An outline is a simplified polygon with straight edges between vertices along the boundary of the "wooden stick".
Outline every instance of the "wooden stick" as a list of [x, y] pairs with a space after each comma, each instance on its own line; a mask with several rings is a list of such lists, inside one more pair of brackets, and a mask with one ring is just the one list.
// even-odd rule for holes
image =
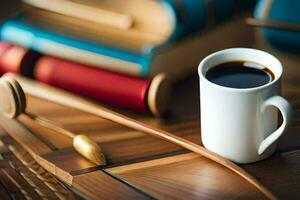
[[276, 199], [276, 197], [266, 188], [253, 177], [244, 170], [232, 162], [198, 145], [187, 140], [162, 130], [156, 128], [133, 119], [116, 112], [110, 110], [92, 102], [80, 97], [56, 88], [30, 80], [14, 74], [9, 73], [5, 75], [16, 79], [21, 85], [26, 93], [30, 95], [60, 104], [66, 106], [74, 108], [100, 117], [128, 127], [148, 134], [164, 140], [199, 154], [224, 166], [237, 174], [254, 186], [266, 196], [270, 199]]
[[245, 23], [251, 26], [266, 28], [276, 29], [280, 30], [284, 30], [294, 32], [300, 32], [300, 26], [299, 24], [283, 22], [278, 22], [266, 20], [258, 20], [254, 18], [247, 18]]
[[57, 124], [54, 122], [49, 120], [35, 115], [31, 113], [25, 112], [24, 114], [32, 120], [37, 122], [43, 126], [47, 127], [49, 129], [53, 130], [73, 139], [76, 137], [76, 134], [65, 129], [61, 127]]
[[41, 9], [45, 9], [53, 12], [74, 17], [85, 20], [103, 24], [121, 29], [127, 30], [132, 27], [133, 21], [132, 17], [128, 15], [115, 12], [89, 6], [64, 0], [51, 0], [51, 2], [46, 1], [42, 0], [23, 0], [27, 3]]
[[24, 114], [28, 117], [34, 121], [47, 128], [55, 131], [56, 132], [64, 135], [71, 138], [73, 141], [73, 146], [76, 150], [79, 153], [90, 161], [99, 166], [106, 165], [106, 159], [101, 149], [98, 144], [85, 135], [77, 135], [72, 132], [65, 129], [60, 126], [54, 122], [44, 118], [35, 115], [31, 113], [26, 112], [22, 114]]
[[98, 165], [106, 165], [106, 160], [103, 154], [101, 149], [96, 142], [84, 135], [77, 135], [61, 127], [55, 123], [49, 120], [34, 115], [29, 113], [25, 111], [26, 105], [26, 98], [24, 92], [22, 88], [16, 80], [7, 76], [0, 78], [0, 114], [10, 119], [16, 118], [20, 115], [23, 114], [38, 123], [45, 127], [72, 138], [73, 142], [73, 146], [76, 150], [76, 151], [89, 160]]

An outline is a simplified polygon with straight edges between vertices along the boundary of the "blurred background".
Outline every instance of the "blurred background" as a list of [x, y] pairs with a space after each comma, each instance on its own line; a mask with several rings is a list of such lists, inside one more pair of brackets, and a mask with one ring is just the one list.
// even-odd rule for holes
[[[192, 116], [192, 112], [199, 107], [198, 99], [199, 93], [197, 75], [197, 67], [201, 59], [213, 52], [230, 47], [253, 47], [266, 50], [281, 58], [286, 66], [299, 65], [298, 56], [300, 51], [299, 26], [300, 16], [298, 12], [300, 4], [299, 0], [286, 1], [280, 0], [273, 1], [269, 0], [229, 0], [203, 1], [184, 0], [180, 1], [166, 0], [157, 1], [147, 0], [128, 0], [124, 1], [110, 0], [97, 1], [93, 0], [55, 0], [51, 1], [35, 0], [2, 0], [0, 8], [0, 16], [2, 24], [0, 32], [1, 37], [0, 48], [0, 74], [11, 72], [20, 74], [55, 87], [60, 88], [119, 109], [157, 116], [163, 116], [167, 113], [173, 113], [181, 109], [176, 105], [184, 105], [189, 102], [191, 109], [185, 108], [180, 111]], [[292, 70], [285, 70], [286, 75]]]
[[0, 11], [0, 15], [1, 21], [7, 17], [9, 15], [14, 12], [19, 10], [21, 6], [21, 1], [19, 0], [5, 0], [1, 1]]
[[[278, 154], [269, 161], [254, 164], [251, 173], [261, 178], [262, 182], [279, 193], [285, 199], [299, 193], [297, 189], [299, 184], [297, 161], [300, 137], [299, 130], [300, 83], [299, 79], [300, 49], [300, 0], [123, 0], [0, 0], [0, 75], [11, 72], [48, 85], [55, 89], [61, 89], [75, 94], [163, 130], [166, 130], [199, 144], [200, 140], [199, 83], [197, 72], [198, 65], [203, 58], [216, 51], [233, 47], [250, 47], [264, 50], [276, 56], [283, 63], [282, 94], [292, 105], [295, 110], [295, 120], [287, 132], [280, 140], [278, 147]], [[104, 149], [108, 156], [108, 161], [118, 165], [146, 161], [179, 153], [172, 145], [169, 149], [166, 143], [142, 134], [138, 131], [128, 130], [124, 127], [70, 108], [56, 105], [50, 102], [29, 97], [27, 109], [60, 123], [75, 133], [85, 133], [95, 139]], [[154, 192], [176, 196], [178, 192], [168, 192], [165, 187], [166, 176], [170, 176], [170, 191], [178, 191], [188, 195], [197, 193], [196, 188], [203, 190], [205, 195], [210, 193], [200, 184], [207, 183], [207, 177], [201, 175], [194, 179], [196, 170], [207, 170], [210, 177], [215, 170], [203, 162], [188, 164], [185, 159], [181, 166], [181, 174], [168, 169], [161, 171], [159, 166], [157, 170], [165, 175], [155, 183]], [[75, 173], [92, 167], [88, 162], [88, 168], [76, 168], [82, 161], [71, 148], [71, 140], [55, 136], [50, 132], [45, 134], [47, 139], [60, 149], [54, 155], [66, 152], [56, 163], [60, 165], [61, 160], [71, 168], [76, 167]], [[220, 185], [231, 187], [228, 191], [234, 192], [232, 185], [217, 180], [216, 187], [210, 186], [214, 194], [224, 197], [223, 193], [216, 192]], [[191, 193], [182, 186], [186, 183], [179, 182], [177, 189], [172, 183], [182, 176], [195, 192]], [[106, 184], [99, 184], [99, 191], [103, 188], [112, 194]], [[238, 197], [248, 190], [236, 189]], [[36, 129], [38, 134], [44, 135], [43, 131]], [[170, 168], [178, 169], [175, 162]], [[190, 170], [191, 178], [184, 175]], [[145, 181], [137, 174], [137, 180]], [[291, 190], [287, 190], [285, 186], [291, 186]], [[209, 180], [208, 185], [215, 183]], [[252, 169], [248, 164], [245, 168]]]

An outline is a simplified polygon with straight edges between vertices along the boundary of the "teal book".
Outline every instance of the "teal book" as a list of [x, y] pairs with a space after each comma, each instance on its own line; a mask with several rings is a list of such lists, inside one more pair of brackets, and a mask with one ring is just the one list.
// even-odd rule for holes
[[[260, 0], [257, 4], [254, 14], [256, 19], [263, 20], [268, 20], [276, 22], [283, 22], [300, 25], [300, 13], [299, 15], [300, 7], [300, 0], [296, 0], [282, 1], [278, 0], [274, 1]], [[265, 41], [271, 46], [277, 49], [288, 52], [298, 54], [300, 53], [300, 32], [295, 32], [284, 30], [277, 30], [269, 28], [261, 28], [260, 30]]]
[[38, 52], [45, 54], [63, 58], [72, 60], [98, 67], [140, 76], [147, 75], [146, 71], [150, 61], [150, 54], [140, 54], [128, 52], [100, 44], [96, 44], [86, 40], [83, 40], [69, 36], [47, 31], [38, 27], [32, 26], [24, 22], [22, 15], [9, 20], [8, 20], [2, 24], [1, 31], [0, 29], [1, 40], [19, 45], [25, 47], [30, 48]]

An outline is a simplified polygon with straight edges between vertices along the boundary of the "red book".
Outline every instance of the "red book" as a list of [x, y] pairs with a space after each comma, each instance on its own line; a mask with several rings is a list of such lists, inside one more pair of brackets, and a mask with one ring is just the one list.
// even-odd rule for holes
[[9, 44], [4, 42], [0, 42], [0, 74], [2, 74], [6, 72], [11, 72], [24, 75], [28, 77], [33, 77], [33, 71], [34, 65], [39, 57], [40, 57], [40, 54], [34, 51], [22, 47]]
[[3, 57], [5, 54], [5, 52], [13, 45], [4, 42], [0, 42], [0, 74], [1, 74], [5, 73], [6, 70], [4, 69], [6, 65], [4, 64], [6, 63], [2, 64], [2, 63], [4, 59]]
[[96, 100], [126, 108], [132, 109], [145, 112], [149, 109], [145, 104], [147, 97], [147, 91], [150, 84], [150, 80], [142, 79], [114, 73], [86, 66], [72, 62], [54, 58], [53, 57], [43, 56], [38, 61], [35, 66], [34, 75], [35, 79], [50, 85], [58, 87], [90, 98]]
[[169, 81], [164, 75], [160, 74], [156, 76], [151, 80], [143, 79], [104, 70], [48, 56], [41, 56], [37, 53], [31, 50], [22, 47], [0, 42], [0, 73], [11, 72], [17, 73], [32, 78], [34, 78], [42, 82], [101, 102], [120, 107], [142, 112], [151, 112], [156, 115], [161, 115], [165, 111], [167, 104], [167, 98], [170, 91], [169, 85], [170, 87]]

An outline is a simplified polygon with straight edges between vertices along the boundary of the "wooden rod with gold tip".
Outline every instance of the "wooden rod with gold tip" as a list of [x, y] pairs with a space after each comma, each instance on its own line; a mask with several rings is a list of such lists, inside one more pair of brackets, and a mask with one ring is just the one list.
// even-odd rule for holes
[[73, 141], [73, 147], [82, 155], [89, 160], [98, 165], [104, 165], [106, 164], [106, 160], [100, 148], [97, 143], [92, 140], [88, 137], [84, 135], [80, 134], [81, 135], [77, 135], [63, 128], [54, 122], [44, 118], [35, 115], [31, 113], [25, 112], [24, 114], [31, 119], [37, 122], [41, 125], [49, 129], [53, 130], [66, 136], [71, 138]]
[[80, 154], [84, 157], [90, 161], [98, 165], [105, 165], [106, 161], [105, 157], [99, 145], [88, 137], [84, 135], [77, 135], [63, 128], [54, 122], [44, 118], [35, 115], [26, 111], [25, 112], [26, 104], [26, 98], [24, 93], [21, 87], [17, 81], [7, 76], [0, 79], [0, 114], [8, 118], [12, 119], [16, 118], [21, 114], [23, 114], [32, 120], [47, 128], [71, 138], [73, 141], [73, 146], [79, 154]]
[[257, 27], [263, 28], [267, 28], [281, 30], [295, 32], [300, 32], [300, 26], [299, 24], [286, 22], [278, 21], [264, 20], [252, 18], [246, 18], [245, 22], [246, 22], [247, 25]]

